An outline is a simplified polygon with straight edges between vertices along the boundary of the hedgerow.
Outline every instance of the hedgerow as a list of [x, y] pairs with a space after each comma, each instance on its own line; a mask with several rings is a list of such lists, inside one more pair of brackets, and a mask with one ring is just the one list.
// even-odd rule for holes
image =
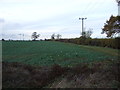
[[95, 39], [80, 37], [82, 38], [69, 39], [65, 39], [55, 40], [58, 41], [69, 43], [73, 43], [81, 45], [85, 45], [96, 46], [107, 47], [116, 49], [120, 49], [120, 41], [119, 43], [120, 39], [120, 38], [104, 39]]

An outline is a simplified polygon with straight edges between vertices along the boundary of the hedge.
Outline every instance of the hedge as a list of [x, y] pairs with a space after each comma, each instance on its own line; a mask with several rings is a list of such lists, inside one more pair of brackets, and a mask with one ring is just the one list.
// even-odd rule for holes
[[120, 49], [120, 38], [108, 39], [97, 39], [85, 38], [81, 37], [83, 38], [68, 39], [65, 39], [55, 40], [58, 41], [69, 43], [72, 43], [82, 45], [87, 45], [96, 46], [107, 47], [116, 49]]

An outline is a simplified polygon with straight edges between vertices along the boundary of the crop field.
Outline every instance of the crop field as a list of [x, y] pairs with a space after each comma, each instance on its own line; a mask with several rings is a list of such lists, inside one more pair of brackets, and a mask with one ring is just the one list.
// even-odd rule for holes
[[54, 64], [59, 64], [61, 66], [66, 66], [71, 67], [76, 65], [80, 63], [87, 63], [99, 61], [108, 60], [116, 60], [118, 57], [118, 50], [107, 48], [99, 47], [85, 46], [72, 44], [59, 42], [51, 41], [6, 41], [2, 43], [2, 60], [6, 62], [21, 62], [25, 64], [28, 64], [38, 66], [50, 66]]
[[118, 88], [120, 85], [120, 80], [118, 79], [120, 75], [119, 71], [120, 67], [120, 63], [118, 59], [119, 55], [117, 49], [113, 49], [104, 47], [100, 47], [80, 45], [73, 44], [60, 42], [52, 41], [4, 41], [2, 44], [2, 51], [3, 49], [2, 58], [3, 62], [2, 63], [2, 82], [3, 88], [34, 88], [32, 87], [41, 88]]

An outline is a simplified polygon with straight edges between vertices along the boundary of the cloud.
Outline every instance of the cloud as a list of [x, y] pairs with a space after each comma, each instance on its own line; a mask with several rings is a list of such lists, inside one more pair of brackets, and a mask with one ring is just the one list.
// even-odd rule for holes
[[25, 25], [19, 23], [7, 22], [6, 21], [3, 25], [3, 26], [2, 30], [7, 32], [8, 31], [13, 31], [19, 29], [19, 30], [23, 28], [22, 27]]
[[102, 27], [105, 22], [111, 15], [111, 14], [116, 15], [117, 15], [117, 3], [112, 0], [73, 0], [75, 1], [71, 0], [0, 0], [0, 18], [1, 16], [0, 23], [0, 29], [4, 30], [3, 31], [3, 33], [10, 34], [14, 34], [23, 33], [28, 35], [32, 35], [30, 34], [35, 31], [42, 34], [41, 38], [49, 37], [53, 32], [62, 34], [63, 37], [77, 37], [80, 35], [81, 27], [81, 21], [77, 18], [82, 17], [87, 17], [87, 20], [85, 20], [84, 25], [87, 29], [89, 28], [93, 28], [93, 33], [94, 33], [93, 37], [96, 35], [100, 34], [101, 30]]
[[6, 21], [2, 18], [0, 18], [0, 23], [4, 23]]

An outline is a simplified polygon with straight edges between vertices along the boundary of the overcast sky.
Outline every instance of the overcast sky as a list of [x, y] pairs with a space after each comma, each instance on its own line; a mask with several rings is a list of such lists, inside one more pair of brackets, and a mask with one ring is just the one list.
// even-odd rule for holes
[[23, 39], [23, 36], [22, 36], [18, 34], [24, 34], [24, 38], [27, 39], [31, 39], [31, 34], [34, 32], [36, 32], [40, 34], [39, 40], [40, 39], [50, 38], [50, 37], [53, 33], [62, 35], [62, 38], [73, 38], [80, 37], [81, 29], [81, 20], [79, 20], [79, 18], [86, 17], [88, 18], [84, 21], [84, 26], [86, 29], [87, 30], [90, 28], [94, 29], [93, 30], [92, 38], [103, 38], [107, 35], [103, 34], [101, 34], [102, 30], [101, 29], [106, 21], [112, 15], [116, 16], [118, 12], [117, 5], [118, 4], [114, 1], [116, 0], [0, 0], [0, 29], [2, 32], [0, 35], [1, 36], [3, 36], [0, 38], [8, 39]]

